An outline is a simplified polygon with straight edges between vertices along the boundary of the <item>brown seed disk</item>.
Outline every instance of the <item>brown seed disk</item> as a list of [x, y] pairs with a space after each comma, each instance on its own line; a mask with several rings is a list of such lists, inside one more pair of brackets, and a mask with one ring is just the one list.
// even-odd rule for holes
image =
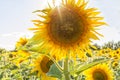
[[83, 32], [84, 28], [81, 18], [74, 10], [74, 9], [67, 7], [58, 7], [60, 8], [56, 8], [52, 11], [50, 16], [51, 20], [49, 24], [49, 29], [48, 29], [50, 34], [49, 34], [52, 40], [53, 38], [56, 43], [56, 41], [60, 43], [67, 44], [74, 43], [79, 40]]
[[93, 74], [93, 79], [96, 80], [108, 80], [108, 78], [105, 72], [101, 70], [96, 70]]

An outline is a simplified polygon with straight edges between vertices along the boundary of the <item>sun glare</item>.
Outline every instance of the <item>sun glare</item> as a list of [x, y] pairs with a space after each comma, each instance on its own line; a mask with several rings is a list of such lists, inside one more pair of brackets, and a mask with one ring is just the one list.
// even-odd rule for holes
[[62, 0], [56, 0], [55, 2], [55, 6], [59, 6], [61, 2], [60, 1]]

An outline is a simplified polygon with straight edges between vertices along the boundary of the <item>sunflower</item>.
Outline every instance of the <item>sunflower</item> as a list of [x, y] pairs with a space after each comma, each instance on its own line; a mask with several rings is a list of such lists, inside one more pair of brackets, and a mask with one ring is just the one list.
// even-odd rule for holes
[[21, 37], [19, 40], [18, 42], [17, 40], [16, 47], [17, 48], [18, 48], [25, 45], [28, 41], [28, 39], [24, 38]]
[[114, 60], [112, 63], [112, 68], [115, 69], [118, 67], [119, 63], [119, 61], [118, 60]]
[[84, 0], [77, 0], [79, 1], [73, 0], [61, 0], [60, 4], [59, 6], [55, 5], [55, 3], [54, 1], [58, 1], [57, 0], [53, 0], [53, 1], [53, 4], [49, 4], [49, 7], [45, 9], [41, 10], [37, 10], [38, 16], [40, 16], [40, 20], [33, 20], [34, 24], [35, 24], [36, 28], [32, 28], [30, 29], [35, 30], [35, 33], [32, 39], [30, 39], [34, 41], [32, 42], [39, 42], [36, 44], [40, 46], [39, 50], [45, 50], [52, 55], [56, 55], [56, 59], [59, 54], [60, 58], [64, 58], [69, 53], [73, 59], [74, 58], [77, 57], [76, 56], [82, 59], [86, 57], [85, 53], [88, 52], [91, 56], [91, 52], [89, 49], [90, 44], [92, 40], [96, 40], [100, 39], [96, 36], [98, 35], [103, 36], [97, 32], [96, 33], [96, 28], [97, 30], [99, 26], [104, 25], [107, 23], [100, 21], [104, 18], [97, 15], [100, 13], [96, 8], [86, 8], [87, 6], [87, 2]]
[[91, 68], [90, 68], [84, 72], [85, 77], [86, 75], [86, 80], [115, 80], [113, 79], [114, 77], [112, 70], [111, 71], [107, 64], [99, 64], [95, 66], [94, 66]]
[[[13, 60], [11, 61], [17, 66], [20, 67], [20, 64], [23, 62], [28, 62], [28, 58], [30, 57], [30, 53], [26, 51], [20, 50], [16, 51], [18, 52], [12, 52], [10, 55]], [[14, 58], [15, 59], [13, 59], [13, 58]]]
[[36, 59], [32, 65], [34, 66], [33, 70], [31, 71], [33, 72], [37, 71], [38, 73], [38, 77], [41, 77], [41, 80], [56, 80], [56, 78], [50, 77], [45, 74], [49, 71], [51, 65], [53, 64], [52, 60], [50, 60], [47, 56], [43, 55], [42, 55]]

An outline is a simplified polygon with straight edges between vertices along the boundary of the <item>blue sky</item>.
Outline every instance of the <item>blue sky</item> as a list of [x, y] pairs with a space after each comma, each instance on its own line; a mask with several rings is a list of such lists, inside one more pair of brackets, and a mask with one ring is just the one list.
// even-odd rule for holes
[[[0, 47], [2, 47], [8, 49], [14, 49], [15, 43], [20, 37], [30, 37], [32, 34], [32, 32], [26, 29], [33, 27], [33, 25], [31, 21], [32, 19], [36, 19], [36, 16], [32, 12], [38, 9], [42, 9], [46, 4], [47, 6], [47, 0], [0, 0]], [[120, 33], [120, 26], [119, 28], [120, 22], [120, 4], [119, 6], [120, 0], [89, 0], [89, 7], [97, 7], [101, 11], [101, 15], [105, 17], [105, 21], [110, 25], [107, 27], [102, 27], [100, 31], [98, 31], [104, 35], [104, 38], [100, 38], [100, 41], [94, 41], [97, 42], [99, 44], [101, 44], [108, 41], [119, 41], [120, 39], [119, 37]], [[50, 1], [52, 0], [48, 0]]]

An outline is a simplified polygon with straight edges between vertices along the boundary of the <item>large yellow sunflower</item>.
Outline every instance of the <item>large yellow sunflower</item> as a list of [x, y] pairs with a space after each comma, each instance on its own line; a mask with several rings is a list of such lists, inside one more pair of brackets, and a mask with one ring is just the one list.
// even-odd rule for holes
[[84, 53], [84, 52], [89, 51], [89, 52], [91, 56], [91, 53], [88, 47], [93, 39], [96, 40], [99, 38], [96, 35], [96, 34], [101, 36], [101, 34], [97, 33], [95, 30], [100, 26], [105, 24], [105, 22], [102, 22], [103, 17], [99, 17], [98, 14], [101, 12], [98, 12], [96, 8], [86, 8], [87, 4], [88, 3], [84, 1], [86, 0], [77, 0], [79, 1], [73, 0], [61, 0], [61, 2], [59, 6], [56, 6], [55, 4], [57, 0], [53, 0], [53, 4], [50, 4], [48, 8], [41, 10], [35, 11], [38, 12], [38, 16], [42, 17], [39, 19], [41, 20], [33, 20], [34, 24], [35, 24], [36, 28], [31, 28], [31, 29], [36, 31], [32, 40], [36, 42], [38, 41], [40, 42], [36, 44], [40, 46], [39, 50], [43, 50], [44, 49], [48, 51], [51, 55], [55, 55], [56, 57], [59, 56], [62, 58], [66, 56], [69, 52], [72, 58], [77, 56], [81, 58], [87, 57], [86, 56]]
[[49, 71], [51, 65], [53, 64], [52, 60], [50, 60], [47, 56], [43, 55], [42, 55], [36, 59], [33, 64], [34, 67], [32, 71], [33, 72], [37, 71], [38, 72], [38, 76], [41, 77], [41, 80], [56, 80], [56, 78], [50, 77], [45, 74]]
[[108, 66], [107, 64], [99, 64], [95, 66], [94, 66], [91, 68], [90, 68], [84, 72], [84, 74], [86, 77], [86, 79], [84, 80], [114, 80], [114, 75], [112, 71]]

